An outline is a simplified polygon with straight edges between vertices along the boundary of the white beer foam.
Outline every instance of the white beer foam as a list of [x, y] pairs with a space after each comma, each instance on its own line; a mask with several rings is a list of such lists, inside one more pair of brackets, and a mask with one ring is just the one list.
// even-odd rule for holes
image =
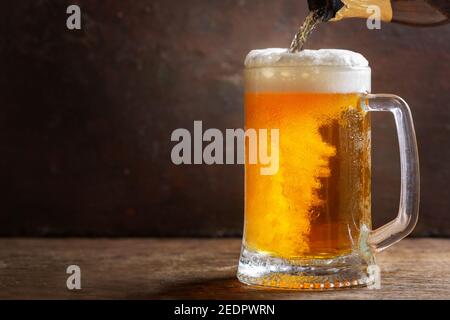
[[288, 49], [276, 48], [268, 48], [270, 49], [252, 50], [247, 56], [245, 62], [245, 66], [249, 68], [255, 67], [274, 66], [332, 66], [355, 67], [367, 67], [369, 64], [362, 54], [348, 50], [334, 49], [306, 50], [300, 51], [301, 52], [290, 53]]
[[360, 93], [371, 92], [371, 72], [368, 61], [360, 54], [352, 51], [335, 49], [305, 50], [291, 54], [288, 49], [272, 48], [271, 49], [253, 50], [247, 56], [245, 61], [246, 71], [246, 91], [251, 92], [311, 92], [334, 93]]

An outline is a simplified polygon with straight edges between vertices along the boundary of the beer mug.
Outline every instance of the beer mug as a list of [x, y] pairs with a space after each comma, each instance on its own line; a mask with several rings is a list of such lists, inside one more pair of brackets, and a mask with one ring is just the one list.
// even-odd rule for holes
[[[368, 270], [376, 264], [374, 255], [399, 241], [412, 231], [418, 219], [419, 189], [419, 164], [415, 134], [410, 110], [404, 100], [397, 96], [388, 94], [371, 94], [371, 70], [367, 61], [362, 55], [351, 51], [330, 49], [313, 50], [291, 53], [284, 49], [252, 50], [246, 58], [245, 81], [245, 128], [279, 129], [278, 170], [270, 175], [261, 174], [261, 164], [245, 164], [245, 217], [243, 241], [237, 276], [241, 282], [252, 285], [291, 289], [328, 289], [371, 285], [376, 280]], [[371, 159], [370, 112], [391, 112], [395, 120], [400, 151], [401, 175], [400, 205], [397, 217], [387, 224], [375, 230], [371, 229]]]

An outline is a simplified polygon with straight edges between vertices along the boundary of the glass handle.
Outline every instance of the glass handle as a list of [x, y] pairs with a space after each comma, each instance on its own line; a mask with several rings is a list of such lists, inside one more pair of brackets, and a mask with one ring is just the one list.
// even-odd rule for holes
[[368, 238], [368, 245], [376, 252], [380, 252], [396, 243], [411, 233], [417, 223], [418, 217], [420, 187], [419, 160], [415, 132], [411, 112], [406, 102], [401, 98], [397, 96], [388, 94], [379, 94], [375, 95], [369, 94], [363, 96], [361, 100], [362, 106], [366, 111], [371, 112], [387, 111], [392, 113], [394, 117], [397, 131], [400, 155], [401, 183], [400, 200], [398, 214], [396, 218], [383, 226], [370, 232]]

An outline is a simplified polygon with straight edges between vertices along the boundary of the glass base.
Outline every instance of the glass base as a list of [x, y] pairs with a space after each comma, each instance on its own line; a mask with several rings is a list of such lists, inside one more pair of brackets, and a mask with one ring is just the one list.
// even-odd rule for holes
[[242, 250], [238, 268], [237, 276], [240, 282], [250, 285], [269, 287], [283, 289], [296, 289], [319, 290], [334, 289], [354, 287], [364, 287], [373, 283], [367, 272], [367, 263], [356, 253], [337, 257], [330, 259], [283, 259], [266, 254], [248, 250], [244, 247]]

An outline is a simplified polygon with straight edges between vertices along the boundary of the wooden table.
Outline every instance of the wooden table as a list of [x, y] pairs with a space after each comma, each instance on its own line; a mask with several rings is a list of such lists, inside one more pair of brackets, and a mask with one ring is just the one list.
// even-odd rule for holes
[[[432, 299], [450, 299], [450, 240], [436, 239], [406, 239], [377, 257], [382, 271], [382, 290], [352, 289], [318, 292], [270, 290], [250, 287], [239, 283], [235, 277], [240, 245], [240, 239], [0, 239], [0, 299], [42, 298], [59, 299], [178, 299], [334, 299]], [[66, 268], [70, 265], [78, 265], [81, 269], [81, 290], [69, 291], [66, 286], [67, 275]]]

